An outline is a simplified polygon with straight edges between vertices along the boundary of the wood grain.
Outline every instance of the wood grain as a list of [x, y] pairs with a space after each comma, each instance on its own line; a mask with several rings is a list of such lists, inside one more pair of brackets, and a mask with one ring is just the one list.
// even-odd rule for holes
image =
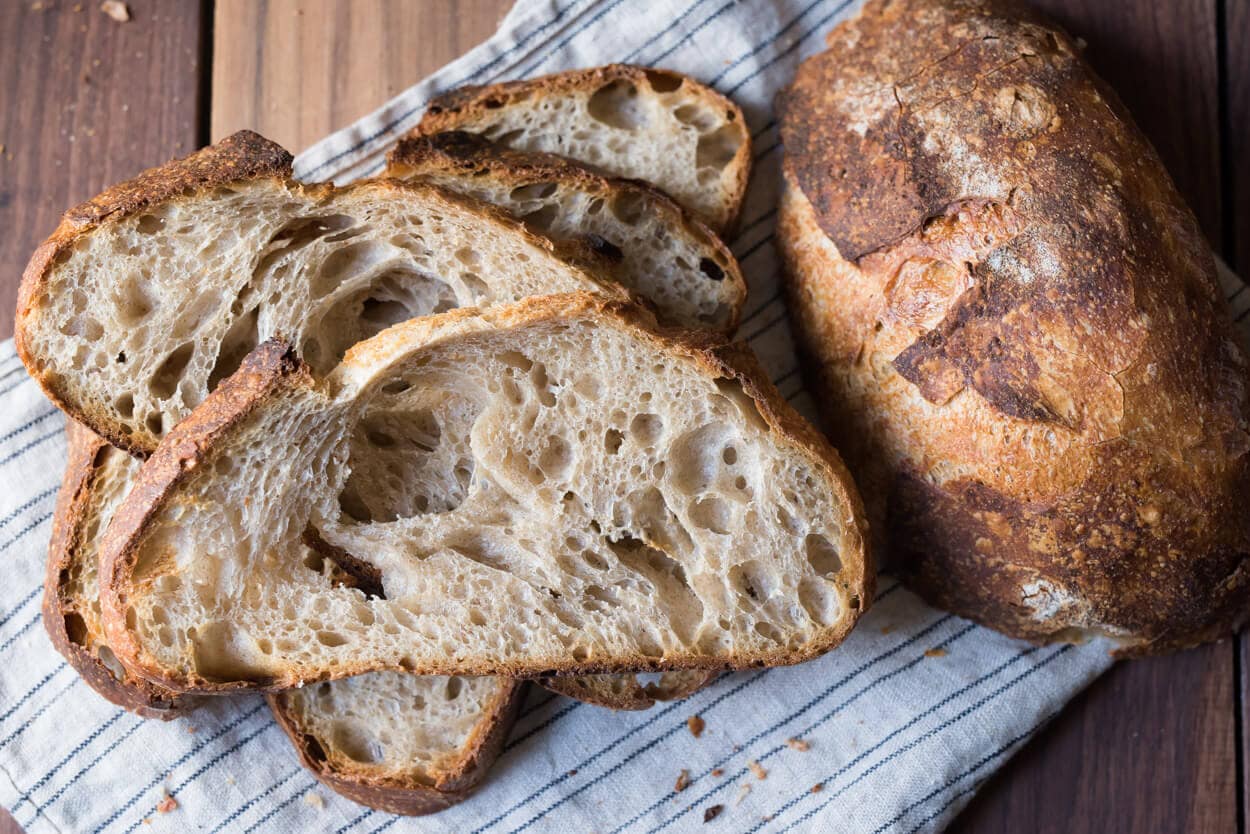
[[950, 832], [1029, 832], [1036, 834], [1131, 834], [1146, 832], [1233, 834], [1236, 830], [1235, 737], [1229, 725], [1233, 711], [1231, 641], [1173, 656], [1133, 661], [1118, 665], [1070, 703], [1060, 716], [989, 782], [950, 828]]
[[1226, 258], [1243, 274], [1250, 272], [1250, 0], [1226, 0], [1223, 39], [1225, 47], [1225, 112], [1223, 136], [1225, 140], [1225, 195], [1228, 202], [1225, 215]]
[[0, 4], [0, 124], [0, 229], [0, 326], [0, 339], [11, 336], [18, 278], [32, 250], [55, 228], [62, 212], [113, 182], [196, 147], [200, 55], [201, 1], [130, 0], [131, 21], [119, 24], [100, 11], [97, 3], [66, 0], [8, 0]]
[[[119, 24], [100, 11], [98, 3], [62, 0], [6, 0], [0, 6], [0, 127], [0, 226], [7, 232], [0, 239], [0, 339], [12, 336], [12, 317], [20, 274], [32, 250], [54, 229], [63, 210], [97, 193], [105, 186], [176, 155], [188, 152], [197, 146], [201, 55], [202, 7], [200, 0], [128, 0], [132, 20]], [[21, 834], [7, 813], [0, 811], [0, 834]]]
[[241, 128], [251, 128], [295, 152], [365, 114], [491, 35], [511, 4], [510, 0], [411, 2], [404, 0], [268, 0], [217, 0], [214, 28], [211, 134], [214, 140]]

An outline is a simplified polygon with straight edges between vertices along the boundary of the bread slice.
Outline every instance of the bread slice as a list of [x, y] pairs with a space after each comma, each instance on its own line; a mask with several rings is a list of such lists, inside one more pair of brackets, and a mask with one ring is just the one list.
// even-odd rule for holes
[[477, 135], [455, 131], [401, 141], [390, 153], [386, 176], [398, 179], [418, 179], [498, 205], [540, 233], [558, 240], [585, 241], [602, 254], [621, 261], [614, 277], [632, 291], [656, 303], [662, 321], [689, 327], [711, 326], [732, 333], [748, 291], [736, 259], [715, 234], [660, 191], [644, 182], [603, 176], [580, 164], [554, 155], [501, 149]]
[[[427, 674], [530, 676], [791, 664], [819, 655], [842, 641], [872, 595], [860, 501], [834, 449], [784, 403], [746, 349], [723, 343], [708, 333], [662, 333], [642, 308], [585, 293], [532, 299], [486, 311], [460, 310], [402, 323], [353, 348], [339, 367], [320, 384], [287, 345], [268, 341], [160, 445], [106, 534], [102, 595], [109, 641], [122, 661], [175, 690], [273, 689], [389, 668]], [[375, 596], [331, 583], [306, 542], [308, 532], [375, 568], [383, 594]]]
[[[270, 697], [273, 714], [294, 743], [301, 759], [326, 786], [355, 801], [397, 813], [431, 813], [458, 801], [477, 783], [497, 755], [520, 699], [520, 685], [505, 678], [448, 678], [379, 671]], [[66, 474], [56, 509], [44, 600], [44, 623], [54, 645], [91, 688], [111, 702], [146, 717], [168, 719], [188, 712], [196, 702], [127, 671], [109, 649], [100, 618], [97, 559], [99, 541], [121, 499], [130, 491], [140, 462], [72, 421], [67, 426], [69, 449]], [[341, 581], [351, 580], [328, 563], [322, 567]]]
[[145, 717], [171, 719], [190, 708], [186, 698], [129, 672], [109, 649], [101, 618], [97, 561], [99, 542], [117, 506], [127, 493], [139, 469], [139, 462], [71, 420], [66, 423], [68, 453], [66, 469], [54, 513], [44, 588], [42, 621], [53, 645], [94, 691], [113, 703]]
[[541, 682], [546, 689], [591, 704], [618, 710], [638, 710], [649, 709], [658, 701], [682, 700], [715, 680], [719, 674], [714, 671], [696, 669], [662, 672], [657, 680], [645, 682], [633, 674], [568, 676], [555, 676], [544, 678]]
[[504, 147], [557, 154], [587, 163], [615, 176], [637, 177], [652, 182], [722, 235], [733, 228], [743, 199], [751, 165], [750, 134], [741, 110], [730, 100], [690, 77], [669, 70], [616, 64], [588, 69], [567, 71], [528, 80], [459, 88], [433, 99], [414, 134], [427, 135], [453, 130], [477, 133]]
[[459, 306], [508, 302], [528, 295], [575, 290], [621, 293], [585, 268], [601, 260], [590, 251], [540, 237], [494, 207], [423, 184], [373, 180], [344, 187], [300, 185], [291, 178], [289, 154], [260, 136], [243, 132], [114, 187], [69, 213], [28, 264], [20, 292], [16, 328], [17, 349], [28, 369], [57, 404], [115, 445], [144, 455], [260, 342], [277, 333], [292, 341], [315, 372], [329, 371], [347, 347], [398, 320]]
[[403, 672], [376, 672], [271, 694], [267, 696], [275, 718], [294, 744], [303, 764], [327, 787], [356, 802], [391, 813], [417, 815], [438, 812], [464, 799], [479, 783], [500, 752], [521, 702], [522, 683], [498, 677], [419, 676]]

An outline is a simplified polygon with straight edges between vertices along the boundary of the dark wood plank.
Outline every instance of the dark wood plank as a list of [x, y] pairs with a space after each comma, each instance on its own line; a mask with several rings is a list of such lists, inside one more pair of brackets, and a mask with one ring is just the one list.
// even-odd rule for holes
[[[98, 0], [7, 0], [0, 5], [0, 146], [0, 227], [6, 231], [0, 238], [0, 339], [12, 335], [12, 316], [20, 274], [32, 250], [53, 230], [65, 209], [98, 192], [102, 187], [196, 146], [199, 133], [202, 0], [127, 0], [132, 19], [122, 24], [100, 12]], [[20, 828], [0, 809], [0, 834], [20, 834]]]
[[1225, 14], [1223, 40], [1225, 51], [1225, 124], [1224, 138], [1225, 170], [1226, 221], [1225, 239], [1229, 248], [1225, 255], [1242, 274], [1250, 271], [1250, 0], [1224, 0]]
[[251, 0], [218, 0], [214, 20], [212, 135], [214, 140], [241, 128], [252, 128], [295, 152], [360, 117], [490, 36], [511, 4], [511, 0], [351, 0], [270, 0], [262, 3]]
[[1148, 832], [1233, 834], [1236, 830], [1235, 740], [1230, 725], [1233, 712], [1232, 643], [1226, 642], [1173, 656], [1127, 662], [1114, 668], [1079, 697], [1012, 762], [992, 778], [950, 828], [952, 832], [1029, 832], [1035, 834], [1132, 834]]
[[[1237, 832], [1237, 806], [1234, 643], [1227, 642], [1180, 655], [1121, 664], [1099, 681], [991, 781], [951, 829], [963, 832]], [[1175, 0], [1165, 3], [1088, 0], [1032, 0], [1089, 43], [1088, 58], [1119, 93], [1154, 144], [1214, 245], [1222, 241], [1216, 0]], [[1245, 0], [1229, 0], [1244, 16]]]
[[55, 228], [62, 212], [105, 186], [196, 147], [201, 38], [201, 0], [128, 0], [132, 20], [120, 24], [100, 11], [98, 0], [6, 0], [0, 6], [0, 131], [0, 229], [0, 338], [10, 337], [18, 279], [31, 251]]

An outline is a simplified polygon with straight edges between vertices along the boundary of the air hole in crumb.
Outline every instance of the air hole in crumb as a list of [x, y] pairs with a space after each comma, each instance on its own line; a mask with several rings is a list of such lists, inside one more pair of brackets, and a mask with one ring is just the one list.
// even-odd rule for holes
[[71, 612], [65, 614], [64, 619], [65, 627], [67, 636], [70, 642], [80, 646], [86, 644], [87, 634], [87, 627], [84, 619], [81, 615]]
[[595, 92], [588, 101], [587, 108], [590, 116], [602, 123], [621, 130], [633, 131], [646, 127], [648, 122], [646, 114], [638, 102], [637, 90], [633, 84], [622, 80], [617, 80], [605, 85]]
[[655, 92], [660, 93], [673, 92], [680, 88], [685, 80], [679, 75], [653, 70], [644, 70], [648, 83]]
[[551, 182], [537, 182], [514, 188], [509, 194], [509, 198], [514, 201], [525, 201], [549, 198], [556, 193], [557, 185]]
[[718, 282], [723, 280], [725, 275], [724, 270], [715, 262], [709, 258], [704, 258], [700, 259], [699, 266], [700, 271], [710, 279]]
[[698, 527], [723, 535], [728, 534], [732, 523], [733, 515], [729, 505], [723, 500], [715, 496], [706, 496], [693, 503], [690, 512], [690, 518]]
[[451, 701], [457, 699], [461, 694], [463, 687], [463, 681], [458, 677], [453, 676], [448, 678], [445, 690], [446, 700]]
[[821, 576], [833, 576], [840, 572], [843, 567], [837, 550], [827, 537], [812, 532], [805, 539], [804, 545], [807, 558], [814, 571]]
[[143, 234], [154, 234], [160, 231], [164, 228], [165, 222], [163, 218], [148, 214], [144, 214], [138, 220], [136, 226], [137, 231]]
[[134, 413], [134, 398], [132, 394], [127, 393], [118, 397], [114, 402], [114, 407], [122, 418], [128, 420], [132, 418]]
[[651, 413], [644, 413], [635, 416], [630, 424], [629, 431], [635, 442], [645, 447], [653, 446], [662, 436], [664, 429], [663, 419], [657, 414]]
[[618, 453], [623, 442], [624, 435], [619, 431], [613, 428], [609, 428], [605, 433], [605, 451], [610, 455], [614, 455]]
[[734, 125], [725, 125], [710, 133], [701, 136], [696, 147], [696, 168], [704, 168], [723, 169], [732, 161], [741, 144], [741, 133]]
[[643, 192], [631, 189], [620, 191], [609, 200], [609, 209], [616, 218], [626, 225], [637, 225], [642, 219], [645, 208], [646, 198]]
[[545, 232], [549, 230], [557, 216], [558, 212], [558, 205], [554, 204], [547, 205], [521, 216], [520, 220], [528, 226], [540, 232]]
[[177, 388], [183, 374], [194, 353], [194, 343], [186, 343], [172, 351], [157, 369], [149, 384], [150, 391], [157, 399], [168, 399]]

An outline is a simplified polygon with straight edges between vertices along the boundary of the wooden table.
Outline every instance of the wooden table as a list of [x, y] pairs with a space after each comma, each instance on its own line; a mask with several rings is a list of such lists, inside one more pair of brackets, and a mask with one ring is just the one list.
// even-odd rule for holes
[[[99, 0], [1, 0], [0, 10], [0, 229], [0, 310], [11, 310], [24, 261], [66, 208], [145, 167], [248, 126], [295, 150], [352, 121], [489, 35], [511, 0], [180, 0], [128, 0], [131, 20], [119, 24], [98, 9]], [[1093, 685], [984, 788], [951, 830], [981, 832], [1245, 832], [1247, 785], [1245, 723], [1250, 641], [1244, 638], [1170, 657], [1121, 664]], [[1250, 0], [1035, 0], [1090, 44], [1090, 59], [1116, 87], [1160, 152], [1213, 244], [1234, 265], [1250, 271]], [[12, 334], [11, 318], [0, 315], [0, 339]], [[7, 818], [0, 822], [0, 834], [17, 830]]]

